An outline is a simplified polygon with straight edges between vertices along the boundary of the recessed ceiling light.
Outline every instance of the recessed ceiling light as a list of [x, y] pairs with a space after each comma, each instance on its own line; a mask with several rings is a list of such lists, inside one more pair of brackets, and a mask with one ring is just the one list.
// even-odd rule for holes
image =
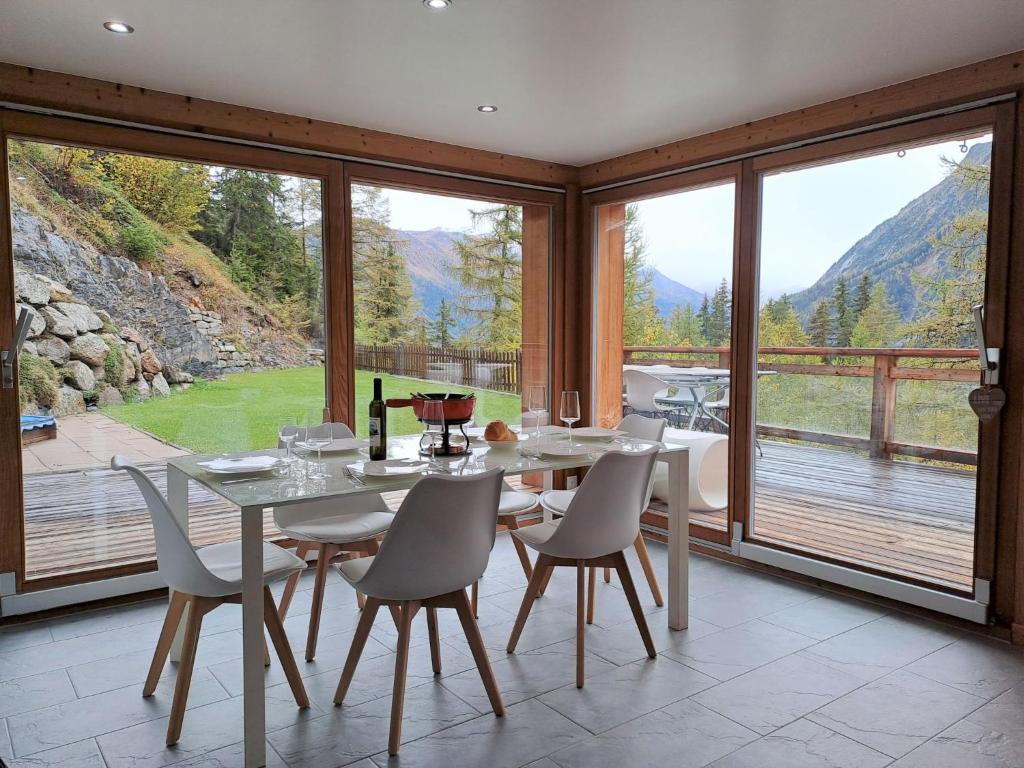
[[443, 10], [452, 6], [453, 4], [453, 0], [423, 0], [423, 3], [427, 8], [435, 10]]
[[499, 110], [496, 105], [479, 105], [477, 108], [479, 112], [486, 113], [493, 113]]
[[121, 21], [108, 21], [103, 24], [103, 27], [109, 31], [119, 34], [130, 34], [134, 32], [134, 27]]

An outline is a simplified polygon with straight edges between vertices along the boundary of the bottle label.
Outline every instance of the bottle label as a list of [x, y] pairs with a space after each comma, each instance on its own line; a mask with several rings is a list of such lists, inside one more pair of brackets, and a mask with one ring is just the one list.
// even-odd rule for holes
[[381, 447], [381, 419], [378, 417], [371, 417], [369, 420], [369, 440], [372, 448], [377, 448]]

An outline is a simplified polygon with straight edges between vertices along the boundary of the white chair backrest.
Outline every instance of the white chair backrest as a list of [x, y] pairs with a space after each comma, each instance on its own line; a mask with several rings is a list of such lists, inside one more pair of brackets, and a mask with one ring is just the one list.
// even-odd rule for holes
[[631, 452], [610, 452], [601, 456], [590, 469], [575, 494], [561, 522], [544, 547], [545, 552], [554, 556], [575, 559], [593, 558], [624, 550], [633, 543], [639, 532], [640, 516], [643, 510], [641, 503], [650, 483], [658, 450], [656, 446], [641, 451]]
[[[648, 440], [658, 442], [662, 442], [667, 424], [667, 419], [651, 418], [638, 414], [629, 414], [620, 421], [616, 428], [628, 432], [631, 437], [642, 440]], [[654, 472], [652, 472], [643, 501], [642, 511], [647, 508], [653, 495], [655, 482]]]
[[648, 412], [655, 412], [662, 410], [656, 403], [654, 399], [656, 394], [667, 389], [668, 385], [660, 379], [643, 371], [625, 370], [623, 376], [626, 392], [626, 401], [629, 406], [637, 410]]
[[495, 538], [499, 499], [502, 488], [503, 470], [499, 468], [469, 476], [431, 475], [417, 482], [405, 497], [374, 560], [358, 587], [368, 595], [382, 599], [417, 600], [444, 594], [467, 587], [479, 579], [485, 571]]
[[215, 597], [232, 594], [238, 591], [238, 585], [223, 580], [213, 575], [203, 564], [174, 516], [167, 500], [148, 476], [129, 459], [115, 454], [110, 463], [111, 469], [129, 472], [143, 496], [149, 511], [155, 535], [159, 574], [171, 589], [192, 595]]
[[[336, 499], [313, 500], [283, 507], [274, 507], [273, 514], [275, 525], [280, 528], [287, 528], [296, 523], [307, 522], [314, 519], [341, 514], [354, 514], [387, 510], [388, 506], [380, 494], [361, 494], [347, 497], [342, 500]], [[354, 437], [353, 433], [346, 423], [336, 422], [330, 424], [333, 439], [341, 439]], [[282, 429], [292, 430], [296, 436], [295, 442], [304, 441], [306, 434], [306, 427], [285, 425]], [[284, 444], [279, 438], [278, 447], [285, 448]]]

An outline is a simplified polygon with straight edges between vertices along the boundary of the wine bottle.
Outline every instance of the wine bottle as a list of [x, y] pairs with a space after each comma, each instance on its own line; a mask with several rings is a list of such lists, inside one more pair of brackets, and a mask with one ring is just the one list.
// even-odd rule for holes
[[373, 383], [373, 398], [369, 404], [369, 425], [370, 455], [371, 460], [382, 460], [386, 458], [387, 450], [386, 407], [382, 397], [382, 382], [381, 378], [374, 378]]

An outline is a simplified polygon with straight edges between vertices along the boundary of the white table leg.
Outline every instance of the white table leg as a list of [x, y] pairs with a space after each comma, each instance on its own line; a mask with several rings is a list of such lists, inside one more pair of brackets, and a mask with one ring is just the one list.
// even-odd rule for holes
[[241, 510], [243, 670], [243, 707], [245, 768], [263, 768], [266, 764], [265, 738], [264, 641], [263, 557], [263, 507], [246, 507]]
[[668, 616], [669, 628], [677, 630], [687, 629], [688, 624], [688, 579], [689, 539], [688, 534], [689, 520], [688, 509], [689, 487], [689, 451], [675, 451], [664, 456], [668, 466], [669, 499], [668, 504]]
[[[187, 537], [189, 531], [188, 508], [188, 476], [172, 465], [168, 465], [166, 470], [167, 476], [167, 497], [172, 513]], [[183, 638], [190, 608], [186, 607], [170, 650], [170, 660], [176, 663], [180, 661]], [[169, 598], [174, 595], [169, 594]]]

